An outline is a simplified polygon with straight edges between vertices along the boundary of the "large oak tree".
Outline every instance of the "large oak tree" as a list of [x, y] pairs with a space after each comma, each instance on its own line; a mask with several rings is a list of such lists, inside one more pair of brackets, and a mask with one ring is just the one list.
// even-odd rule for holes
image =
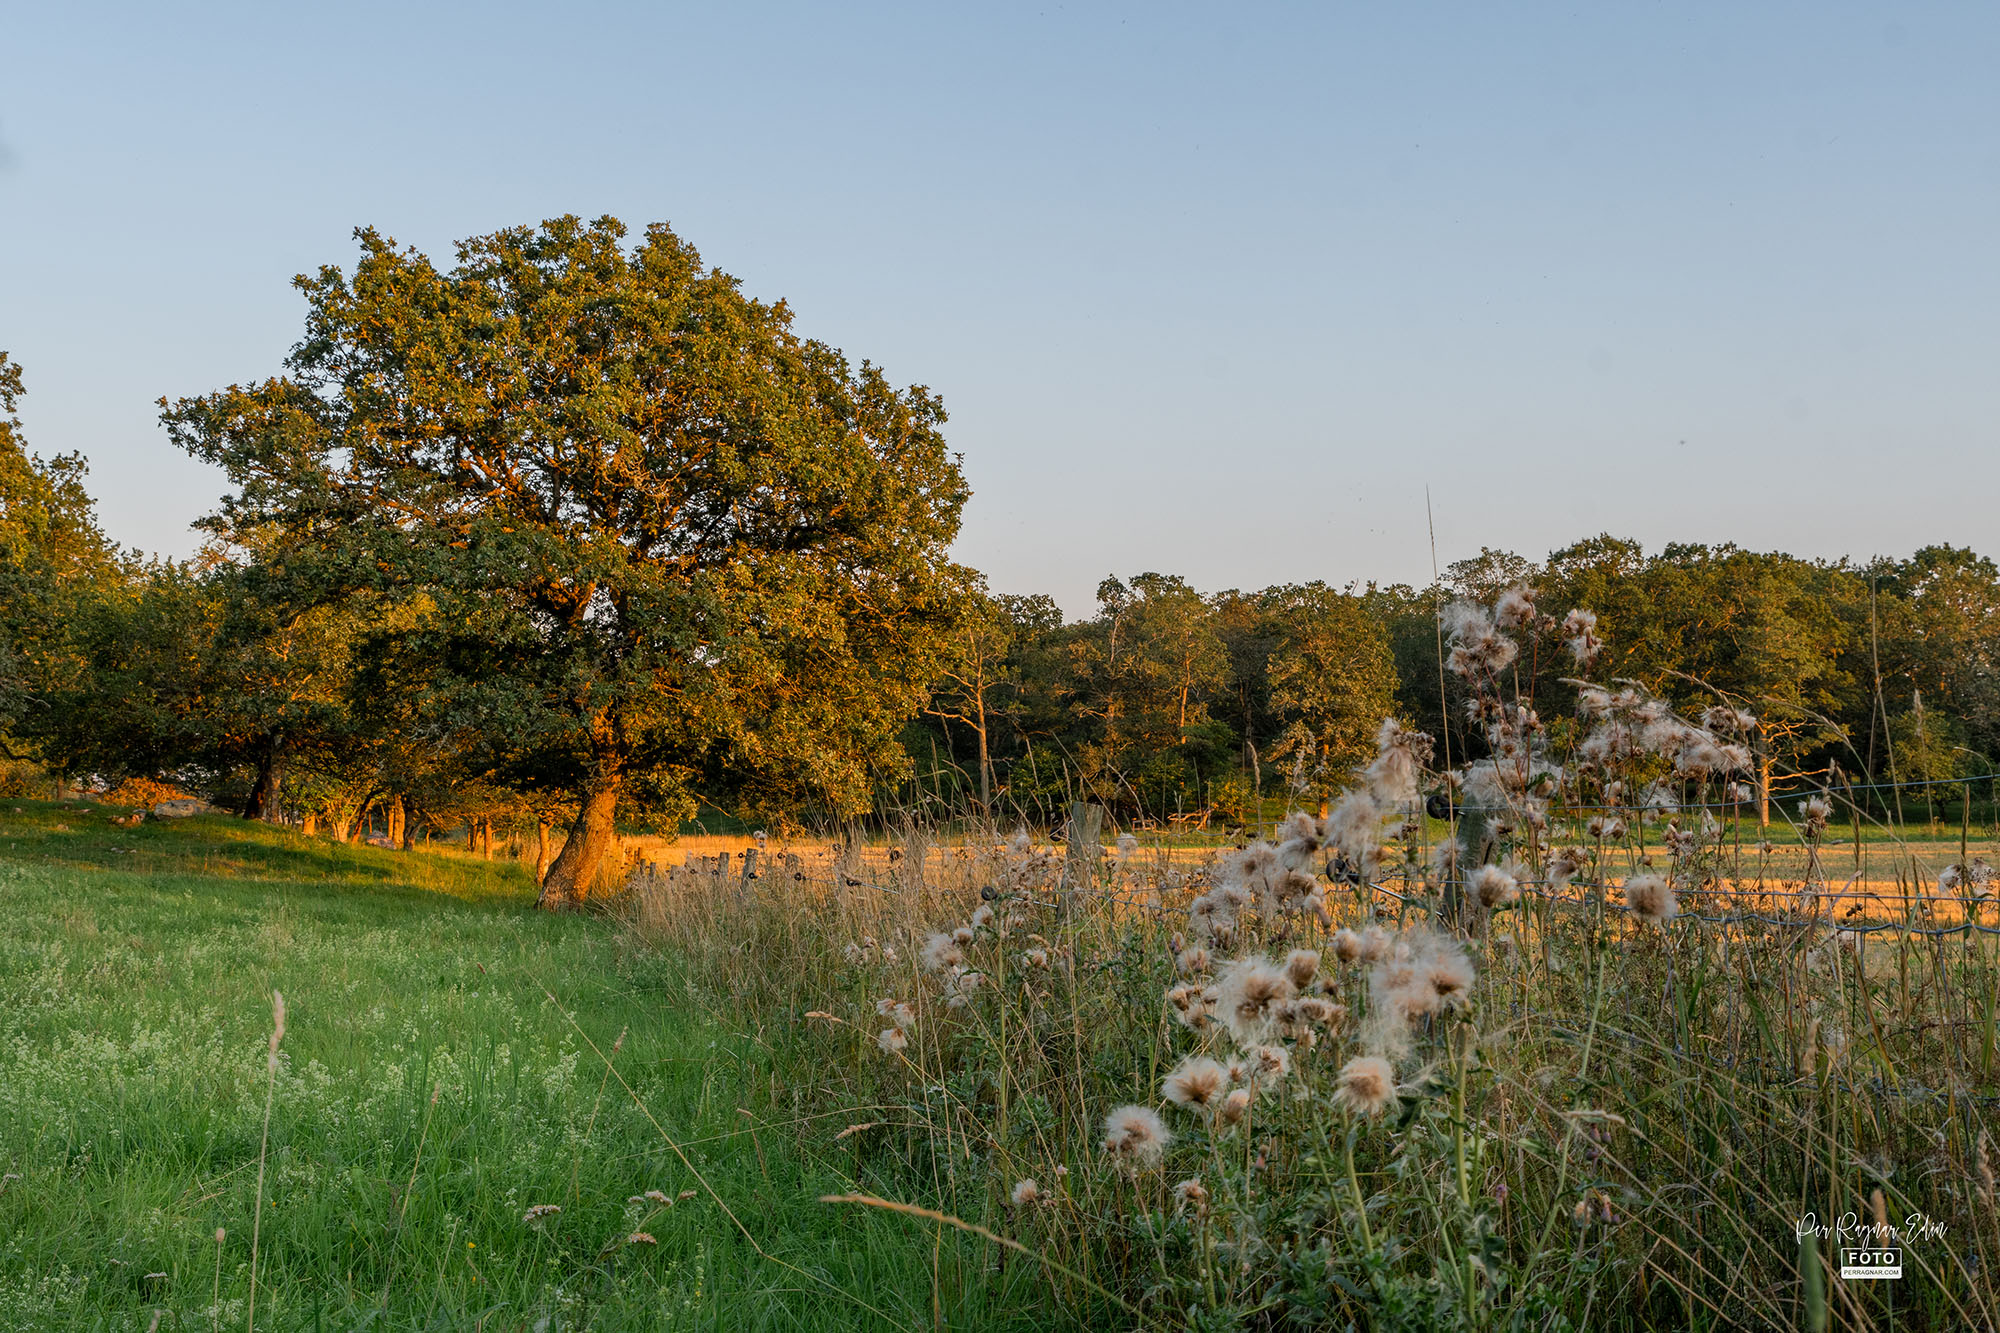
[[576, 902], [612, 841], [620, 797], [729, 786], [749, 805], [811, 797], [848, 810], [864, 804], [873, 775], [901, 765], [894, 734], [940, 671], [964, 572], [946, 559], [968, 489], [941, 433], [943, 406], [924, 388], [895, 389], [879, 369], [793, 332], [788, 306], [755, 301], [662, 224], [628, 248], [621, 223], [564, 218], [463, 241], [450, 271], [368, 229], [352, 275], [332, 266], [296, 281], [310, 303], [305, 334], [280, 378], [162, 405], [165, 424], [181, 447], [224, 468], [236, 489], [209, 524], [331, 600], [369, 589], [380, 603], [420, 608], [377, 636], [403, 680], [421, 682], [424, 726], [469, 737], [494, 770], [525, 786], [570, 792], [580, 812], [542, 887], [545, 906]]

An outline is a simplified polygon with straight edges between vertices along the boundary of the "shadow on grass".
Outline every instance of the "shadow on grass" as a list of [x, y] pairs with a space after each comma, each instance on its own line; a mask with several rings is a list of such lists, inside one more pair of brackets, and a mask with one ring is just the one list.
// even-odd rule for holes
[[517, 908], [531, 903], [536, 890], [526, 867], [508, 860], [490, 860], [440, 848], [405, 852], [309, 837], [291, 829], [215, 814], [168, 820], [147, 819], [133, 828], [111, 823], [126, 810], [84, 801], [52, 802], [12, 801], [0, 805], [0, 860], [114, 872], [151, 881], [187, 877], [391, 896], [444, 895], [469, 903]]

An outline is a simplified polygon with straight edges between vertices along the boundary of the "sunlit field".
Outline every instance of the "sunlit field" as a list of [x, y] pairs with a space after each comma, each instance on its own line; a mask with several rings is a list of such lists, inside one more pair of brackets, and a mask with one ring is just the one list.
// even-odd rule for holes
[[[817, 1197], [854, 1188], [852, 1150], [814, 1119], [771, 1056], [787, 1025], [764, 1026], [690, 991], [676, 960], [636, 948], [613, 922], [532, 913], [533, 884], [520, 866], [465, 856], [345, 847], [221, 816], [114, 828], [107, 807], [11, 801], [0, 805], [0, 1270], [0, 1328], [16, 1330], [249, 1328], [269, 1329], [884, 1328], [927, 1324], [934, 1309], [955, 1323], [1044, 1327], [1053, 1319], [1036, 1269], [989, 1272], [984, 1244], [952, 1233], [914, 1244], [901, 1220], [836, 1211]], [[275, 989], [285, 995], [286, 1021], [274, 1076], [267, 1068]]]

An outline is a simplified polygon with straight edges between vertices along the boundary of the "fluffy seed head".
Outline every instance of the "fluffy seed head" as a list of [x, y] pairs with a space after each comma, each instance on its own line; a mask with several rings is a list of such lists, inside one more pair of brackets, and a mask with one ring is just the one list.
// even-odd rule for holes
[[1197, 1217], [1205, 1217], [1208, 1211], [1210, 1194], [1197, 1178], [1189, 1178], [1178, 1183], [1174, 1188], [1173, 1194], [1177, 1208], [1191, 1212]]
[[1311, 985], [1318, 971], [1321, 959], [1318, 951], [1302, 948], [1291, 951], [1287, 956], [1284, 966], [1286, 976], [1296, 990], [1303, 992]]
[[1355, 1114], [1366, 1117], [1373, 1117], [1395, 1109], [1399, 1104], [1393, 1068], [1386, 1059], [1375, 1056], [1362, 1056], [1349, 1061], [1339, 1072], [1336, 1079], [1335, 1100]]
[[937, 933], [929, 937], [920, 955], [920, 960], [925, 969], [935, 973], [963, 964], [964, 954], [957, 941], [949, 934]]
[[1181, 1061], [1162, 1081], [1162, 1095], [1169, 1103], [1189, 1109], [1208, 1109], [1224, 1094], [1228, 1081], [1228, 1070], [1216, 1060], [1202, 1056], [1189, 1056]]
[[1651, 924], [1663, 925], [1677, 915], [1679, 910], [1677, 898], [1670, 884], [1661, 876], [1648, 874], [1629, 877], [1623, 885], [1624, 902], [1633, 917]]
[[877, 1044], [884, 1053], [893, 1055], [901, 1053], [907, 1046], [907, 1036], [901, 1028], [891, 1027], [883, 1030], [878, 1034]]
[[1252, 1078], [1261, 1085], [1274, 1084], [1284, 1079], [1291, 1068], [1290, 1054], [1284, 1047], [1273, 1044], [1254, 1046], [1248, 1053], [1252, 1062]]
[[1157, 1113], [1148, 1107], [1128, 1104], [1115, 1109], [1106, 1116], [1104, 1149], [1131, 1170], [1147, 1169], [1158, 1165], [1172, 1136]]
[[1216, 987], [1220, 1002], [1218, 1016], [1239, 1043], [1250, 1044], [1262, 1039], [1275, 1019], [1274, 1006], [1293, 997], [1296, 990], [1286, 972], [1260, 956], [1253, 955], [1235, 959], [1224, 968]]
[[1248, 1089], [1239, 1087], [1231, 1091], [1223, 1101], [1218, 1114], [1220, 1120], [1225, 1124], [1234, 1124], [1242, 1119], [1251, 1105], [1252, 1095]]
[[1031, 1178], [1016, 1181], [1010, 1192], [1011, 1201], [1015, 1207], [1028, 1207], [1042, 1201], [1044, 1196], [1037, 1182]]
[[1489, 911], [1513, 905], [1520, 897], [1517, 878], [1499, 866], [1488, 864], [1475, 869], [1469, 878], [1469, 887], [1472, 895], [1482, 907]]

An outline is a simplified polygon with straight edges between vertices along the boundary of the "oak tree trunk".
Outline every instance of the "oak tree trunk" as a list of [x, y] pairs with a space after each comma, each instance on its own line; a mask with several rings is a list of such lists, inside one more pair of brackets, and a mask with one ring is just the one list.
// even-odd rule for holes
[[561, 850], [544, 878], [537, 906], [549, 910], [569, 910], [581, 904], [600, 865], [615, 840], [615, 812], [618, 790], [615, 781], [593, 788], [587, 793]]
[[260, 762], [256, 778], [243, 811], [243, 819], [273, 821], [277, 816], [277, 803], [282, 781], [282, 765], [279, 742], [274, 739], [264, 759]]

